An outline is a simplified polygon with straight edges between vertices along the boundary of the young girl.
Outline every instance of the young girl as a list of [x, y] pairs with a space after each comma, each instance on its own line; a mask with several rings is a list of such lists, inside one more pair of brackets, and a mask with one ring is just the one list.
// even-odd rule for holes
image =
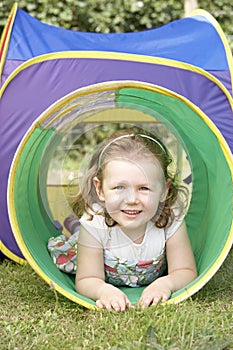
[[[76, 286], [78, 293], [95, 300], [98, 307], [110, 310], [122, 311], [133, 306], [127, 297], [117, 286], [128, 286], [135, 287], [147, 285], [140, 298], [139, 305], [145, 307], [156, 304], [161, 299], [163, 303], [169, 298], [172, 292], [181, 289], [193, 280], [197, 275], [195, 263], [184, 220], [184, 206], [180, 200], [185, 191], [176, 185], [173, 178], [168, 174], [168, 169], [171, 159], [165, 146], [154, 135], [137, 128], [120, 131], [110, 137], [93, 156], [88, 170], [82, 182], [79, 195], [74, 206], [74, 211], [77, 216], [81, 217], [78, 244]], [[163, 275], [167, 265], [167, 275]]]

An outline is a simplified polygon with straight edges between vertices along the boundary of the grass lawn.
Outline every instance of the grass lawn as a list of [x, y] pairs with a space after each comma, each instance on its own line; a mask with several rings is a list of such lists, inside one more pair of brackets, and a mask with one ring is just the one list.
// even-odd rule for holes
[[0, 350], [40, 350], [47, 349], [51, 350], [104, 349], [121, 350], [136, 349], [176, 350], [180, 349], [215, 350], [228, 350], [233, 349], [233, 248], [223, 265], [209, 283], [190, 299], [176, 305], [159, 305], [145, 309], [134, 309], [121, 313], [102, 311], [90, 311], [68, 300], [53, 290], [39, 278], [29, 265], [22, 266], [5, 259], [0, 262], [0, 286], [1, 290], [0, 313]]

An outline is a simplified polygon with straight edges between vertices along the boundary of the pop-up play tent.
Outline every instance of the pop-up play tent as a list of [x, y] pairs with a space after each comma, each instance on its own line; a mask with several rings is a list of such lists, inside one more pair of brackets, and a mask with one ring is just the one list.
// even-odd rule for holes
[[[41, 23], [14, 5], [2, 36], [0, 49], [1, 59], [0, 69], [1, 83], [0, 117], [1, 121], [0, 153], [1, 165], [0, 173], [1, 191], [0, 245], [2, 253], [17, 262], [28, 261], [35, 271], [49, 284], [68, 298], [88, 308], [95, 308], [95, 302], [78, 294], [75, 290], [74, 278], [56, 268], [46, 248], [49, 237], [60, 234], [53, 215], [47, 193], [47, 179], [50, 160], [67, 132], [82, 123], [139, 122], [162, 123], [176, 138], [187, 155], [192, 175], [192, 194], [186, 220], [198, 270], [198, 277], [185, 288], [174, 293], [168, 302], [180, 302], [201, 289], [217, 271], [228, 254], [233, 240], [232, 217], [232, 180], [233, 168], [232, 157], [233, 141], [232, 56], [226, 39], [219, 25], [211, 15], [201, 9], [189, 16], [156, 29], [136, 33], [106, 34], [75, 32]], [[143, 288], [123, 288], [134, 304]]]

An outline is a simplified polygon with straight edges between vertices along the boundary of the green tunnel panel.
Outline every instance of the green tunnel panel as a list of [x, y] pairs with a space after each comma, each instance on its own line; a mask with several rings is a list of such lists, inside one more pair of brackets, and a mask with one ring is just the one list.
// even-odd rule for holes
[[[188, 155], [192, 170], [192, 197], [186, 219], [189, 234], [196, 260], [199, 276], [187, 287], [172, 294], [171, 300], [182, 300], [191, 295], [202, 287], [216, 271], [220, 266], [232, 241], [231, 227], [232, 223], [232, 170], [227, 159], [222, 147], [217, 136], [202, 117], [184, 101], [161, 92], [150, 91], [142, 89], [131, 88], [125, 88], [115, 91], [115, 107], [120, 108], [126, 108], [141, 111], [164, 123], [182, 144]], [[40, 276], [48, 282], [53, 284], [57, 290], [72, 300], [86, 307], [94, 308], [95, 302], [76, 293], [75, 289], [74, 278], [58, 270], [54, 264], [47, 250], [47, 242], [50, 237], [61, 233], [55, 228], [46, 195], [46, 178], [49, 159], [47, 154], [52, 154], [61, 137], [55, 129], [49, 128], [36, 127], [21, 150], [16, 161], [11, 188], [13, 192], [13, 206], [15, 214], [12, 225], [16, 239], [25, 257]], [[143, 288], [128, 288], [123, 289], [133, 303], [137, 302]], [[49, 147], [49, 151], [45, 156], [45, 152]]]

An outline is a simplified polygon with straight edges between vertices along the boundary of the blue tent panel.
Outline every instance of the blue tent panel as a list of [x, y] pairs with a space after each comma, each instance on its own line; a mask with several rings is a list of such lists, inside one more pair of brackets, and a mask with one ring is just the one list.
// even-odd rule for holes
[[199, 15], [178, 20], [170, 23], [159, 28], [135, 33], [117, 33], [103, 34], [71, 31], [45, 24], [34, 18], [19, 8], [16, 15], [14, 27], [18, 29], [13, 31], [10, 44], [7, 59], [21, 60], [24, 61], [36, 56], [52, 52], [75, 50], [100, 51], [109, 51], [152, 56], [170, 59], [188, 63], [197, 66], [206, 70], [228, 70], [228, 64], [224, 51], [223, 44], [215, 28], [206, 17]]

